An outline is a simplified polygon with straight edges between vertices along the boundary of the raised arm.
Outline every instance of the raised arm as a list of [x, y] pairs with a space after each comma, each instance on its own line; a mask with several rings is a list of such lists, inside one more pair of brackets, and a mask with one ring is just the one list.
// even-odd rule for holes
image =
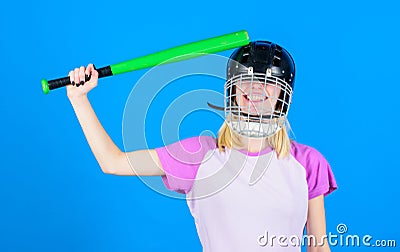
[[[138, 176], [154, 176], [165, 175], [156, 152], [152, 149], [135, 151], [126, 153], [121, 151], [115, 144], [104, 129], [97, 117], [91, 105], [87, 96], [88, 92], [97, 86], [98, 78], [98, 74], [91, 63], [86, 67], [77, 68], [70, 72], [69, 75], [72, 85], [67, 85], [67, 95], [71, 103], [89, 145], [103, 172], [108, 174]], [[91, 75], [90, 81], [85, 82], [85, 75]]]

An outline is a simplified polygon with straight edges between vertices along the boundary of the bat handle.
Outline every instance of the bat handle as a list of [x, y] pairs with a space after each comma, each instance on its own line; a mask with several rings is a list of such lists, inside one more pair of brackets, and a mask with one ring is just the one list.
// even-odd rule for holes
[[[47, 81], [46, 79], [41, 79], [42, 89], [44, 94], [48, 94], [51, 90], [66, 86], [67, 85], [71, 84], [70, 79], [70, 77], [64, 77], [60, 78]], [[98, 78], [101, 78], [113, 75], [110, 66], [106, 66], [98, 69], [95, 68], [98, 72], [99, 75]], [[88, 81], [90, 78], [90, 76], [85, 78], [85, 81]]]

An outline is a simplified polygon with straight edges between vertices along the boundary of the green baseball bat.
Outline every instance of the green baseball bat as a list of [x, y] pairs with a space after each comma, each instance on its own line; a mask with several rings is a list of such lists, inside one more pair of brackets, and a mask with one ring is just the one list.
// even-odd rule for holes
[[[209, 54], [231, 49], [241, 46], [246, 45], [250, 42], [247, 31], [242, 30], [237, 32], [227, 34], [199, 41], [186, 44], [158, 52], [121, 62], [97, 69], [100, 78], [119, 74], [167, 63], [171, 63], [185, 60], [197, 57], [205, 54]], [[51, 90], [71, 84], [69, 76], [57, 79], [51, 80], [42, 79], [41, 83], [43, 92], [47, 95]]]

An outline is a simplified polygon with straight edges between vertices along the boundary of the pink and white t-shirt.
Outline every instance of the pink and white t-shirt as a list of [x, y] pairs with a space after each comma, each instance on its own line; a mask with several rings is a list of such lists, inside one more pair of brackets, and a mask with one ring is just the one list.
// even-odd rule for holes
[[[275, 151], [269, 148], [257, 153], [248, 152], [244, 150], [226, 149], [224, 153], [218, 150], [215, 138], [206, 136], [189, 138], [155, 150], [159, 158], [166, 175], [161, 178], [168, 189], [185, 194], [190, 211], [195, 221], [197, 230], [204, 252], [237, 251], [300, 251], [300, 246], [296, 246], [296, 241], [301, 242], [303, 231], [307, 218], [308, 200], [323, 194], [326, 196], [337, 188], [335, 178], [327, 161], [318, 151], [311, 147], [291, 141], [291, 155], [283, 159], [278, 159]], [[277, 239], [280, 236], [286, 237], [286, 241]]]

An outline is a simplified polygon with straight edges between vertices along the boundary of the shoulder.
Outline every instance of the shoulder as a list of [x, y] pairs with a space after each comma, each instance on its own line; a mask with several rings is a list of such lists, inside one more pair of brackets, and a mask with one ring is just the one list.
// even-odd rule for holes
[[215, 138], [210, 136], [196, 136], [187, 138], [155, 149], [159, 156], [190, 156], [190, 159], [200, 159], [209, 151], [217, 148], [217, 142]]
[[291, 149], [290, 151], [292, 156], [304, 166], [304, 165], [317, 162], [326, 162], [326, 160], [324, 156], [315, 148], [311, 146], [304, 144], [299, 143], [296, 141], [292, 140], [291, 143]]
[[328, 162], [322, 154], [316, 149], [310, 146], [292, 141], [291, 144], [291, 155], [305, 168], [306, 172], [306, 179], [308, 184], [309, 194], [309, 199], [314, 198], [322, 194], [327, 195], [337, 189], [337, 184], [334, 175], [330, 166]]
[[165, 174], [163, 177], [163, 181], [168, 189], [183, 193], [187, 193], [191, 189], [198, 170], [203, 161], [206, 157], [206, 154], [211, 150], [217, 148], [217, 143], [215, 138], [207, 136], [195, 136], [197, 137], [192, 137], [181, 140], [156, 149], [157, 154]]
[[208, 136], [195, 136], [193, 137], [188, 138], [178, 141], [177, 143], [187, 150], [187, 151], [196, 152], [203, 150], [207, 150], [217, 148], [217, 141], [214, 137]]

